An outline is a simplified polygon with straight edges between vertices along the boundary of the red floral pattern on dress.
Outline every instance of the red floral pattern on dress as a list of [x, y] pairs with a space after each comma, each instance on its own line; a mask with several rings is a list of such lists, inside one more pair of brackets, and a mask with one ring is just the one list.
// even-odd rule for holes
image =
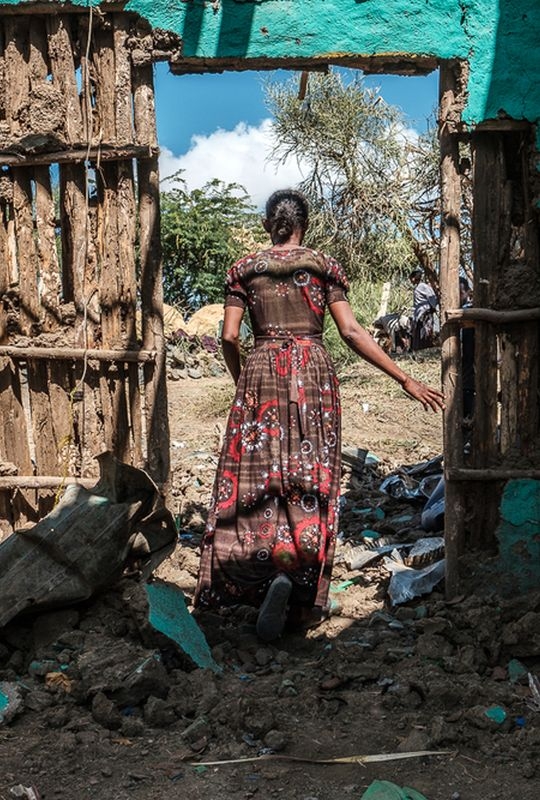
[[280, 251], [271, 250], [246, 256], [229, 269], [226, 281], [226, 303], [248, 309], [256, 344], [241, 373], [225, 433], [203, 544], [196, 605], [213, 606], [241, 602], [258, 605], [277, 572], [286, 572], [293, 581], [292, 602], [305, 606], [322, 605], [326, 602], [338, 523], [340, 468], [340, 408], [337, 375], [321, 341], [326, 305], [346, 298], [348, 283], [340, 264], [321, 253], [302, 247]]

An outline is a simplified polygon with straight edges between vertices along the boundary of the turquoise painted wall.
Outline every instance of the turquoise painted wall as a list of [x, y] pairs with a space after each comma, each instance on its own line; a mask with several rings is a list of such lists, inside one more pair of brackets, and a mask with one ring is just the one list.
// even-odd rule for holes
[[512, 578], [513, 590], [524, 591], [538, 588], [539, 582], [540, 548], [540, 481], [523, 479], [509, 481], [505, 486], [500, 507], [501, 520], [496, 534], [499, 544], [499, 557], [501, 571]]
[[[126, 8], [142, 15], [155, 27], [171, 30], [183, 37], [185, 57], [213, 58], [217, 57], [276, 58], [298, 57], [323, 59], [330, 54], [382, 55], [403, 53], [448, 58], [455, 57], [466, 58], [470, 64], [469, 96], [463, 119], [471, 125], [502, 114], [517, 119], [540, 121], [540, 0], [213, 0], [129, 0]], [[94, 0], [74, 0], [78, 5], [99, 4]], [[4, 5], [17, 5], [17, 0], [4, 0]]]

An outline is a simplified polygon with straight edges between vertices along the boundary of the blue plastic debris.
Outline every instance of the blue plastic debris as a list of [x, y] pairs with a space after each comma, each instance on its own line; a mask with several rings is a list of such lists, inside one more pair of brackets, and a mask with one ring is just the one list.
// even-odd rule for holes
[[177, 586], [160, 581], [156, 581], [145, 585], [149, 606], [149, 621], [152, 626], [177, 644], [192, 660], [198, 667], [210, 669], [217, 673], [221, 672], [221, 668], [212, 657], [208, 644], [201, 630], [187, 609], [183, 593]]
[[484, 711], [484, 715], [489, 719], [498, 724], [502, 724], [506, 719], [507, 715], [505, 710], [500, 706], [492, 706]]
[[22, 709], [22, 699], [19, 686], [17, 684], [6, 682], [0, 682], [0, 725], [4, 723], [9, 723]]

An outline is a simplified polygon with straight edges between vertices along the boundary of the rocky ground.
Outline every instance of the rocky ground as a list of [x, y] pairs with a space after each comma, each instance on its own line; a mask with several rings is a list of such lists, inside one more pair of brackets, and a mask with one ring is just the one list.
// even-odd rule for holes
[[[0, 725], [0, 798], [82, 798], [152, 800], [159, 798], [297, 798], [301, 800], [360, 799], [367, 786], [376, 778], [414, 787], [429, 800], [536, 800], [540, 749], [540, 708], [529, 685], [528, 674], [540, 674], [540, 593], [515, 598], [499, 597], [495, 587], [478, 582], [473, 559], [465, 565], [464, 595], [446, 603], [441, 588], [397, 607], [388, 600], [389, 573], [382, 558], [359, 570], [349, 569], [354, 557], [367, 550], [365, 530], [377, 543], [413, 541], [424, 535], [419, 526], [420, 504], [382, 494], [379, 485], [397, 466], [425, 461], [441, 452], [440, 419], [420, 410], [391, 383], [363, 365], [355, 365], [342, 375], [344, 448], [362, 448], [376, 455], [362, 470], [346, 466], [343, 473], [343, 512], [333, 585], [334, 616], [305, 634], [285, 635], [275, 646], [264, 645], [255, 637], [253, 610], [243, 608], [198, 618], [221, 671], [198, 670], [180, 650], [150, 627], [144, 587], [133, 577], [125, 579], [101, 596], [83, 605], [13, 622], [0, 632], [0, 680], [17, 688], [17, 714]], [[170, 504], [180, 529], [177, 551], [158, 570], [159, 577], [181, 587], [189, 600], [194, 588], [198, 559], [197, 550], [232, 386], [226, 377], [199, 365], [176, 363], [169, 385], [173, 470]], [[312, 763], [339, 757], [427, 750], [441, 751], [437, 756], [366, 764]], [[408, 364], [415, 376], [437, 382], [437, 360]], [[203, 762], [262, 757], [262, 760], [214, 766]], [[272, 756], [296, 756], [306, 761], [286, 761]]]

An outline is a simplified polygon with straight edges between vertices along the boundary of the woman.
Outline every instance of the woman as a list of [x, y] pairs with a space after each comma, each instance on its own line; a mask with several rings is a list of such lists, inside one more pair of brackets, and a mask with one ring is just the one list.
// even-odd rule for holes
[[[228, 271], [222, 339], [225, 362], [237, 386], [216, 477], [202, 553], [195, 605], [204, 609], [241, 603], [260, 607], [256, 629], [261, 639], [271, 641], [281, 634], [287, 621], [297, 624], [311, 615], [320, 617], [326, 608], [338, 520], [340, 472], [340, 402], [336, 373], [322, 342], [324, 312], [327, 305], [343, 339], [355, 352], [399, 382], [407, 393], [435, 412], [443, 406], [441, 393], [410, 378], [386, 355], [356, 321], [346, 298], [349, 282], [336, 260], [301, 245], [309, 221], [306, 198], [294, 190], [275, 192], [268, 201], [263, 225], [273, 241], [271, 248], [241, 259]], [[239, 329], [247, 305], [256, 344], [241, 371], [239, 352]]]

